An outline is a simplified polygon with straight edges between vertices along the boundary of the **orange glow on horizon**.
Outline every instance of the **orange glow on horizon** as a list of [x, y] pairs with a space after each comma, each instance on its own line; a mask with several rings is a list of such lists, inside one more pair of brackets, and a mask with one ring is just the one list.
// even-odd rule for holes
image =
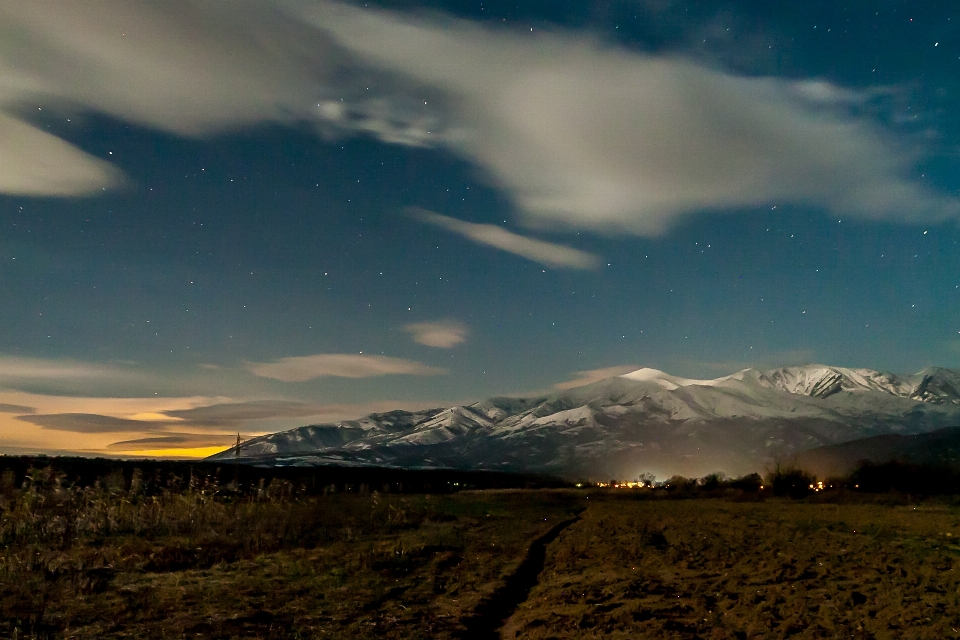
[[162, 458], [166, 457], [187, 458], [204, 458], [226, 450], [230, 448], [229, 446], [214, 446], [210, 447], [186, 448], [179, 448], [148, 450], [139, 450], [126, 452], [122, 455], [132, 457], [157, 457]]

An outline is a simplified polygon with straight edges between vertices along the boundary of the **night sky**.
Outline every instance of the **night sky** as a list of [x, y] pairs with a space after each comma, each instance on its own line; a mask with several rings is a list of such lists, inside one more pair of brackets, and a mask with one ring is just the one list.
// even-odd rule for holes
[[492, 396], [540, 393], [646, 366], [688, 377], [717, 377], [745, 368], [817, 363], [911, 373], [930, 365], [960, 368], [960, 7], [954, 2], [683, 2], [670, 0], [381, 3], [164, 1], [160, 2], [7, 0], [0, 5], [0, 452], [65, 451], [137, 455], [205, 455], [247, 436], [390, 409], [450, 406]]

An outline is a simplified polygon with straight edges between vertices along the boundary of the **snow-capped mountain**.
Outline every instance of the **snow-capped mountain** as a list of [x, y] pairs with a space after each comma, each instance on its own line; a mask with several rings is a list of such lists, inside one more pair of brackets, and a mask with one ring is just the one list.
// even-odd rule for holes
[[[368, 464], [419, 467], [435, 466], [541, 472], [598, 478], [634, 477], [641, 473], [699, 475], [721, 470], [732, 475], [761, 470], [774, 459], [787, 459], [803, 450], [877, 435], [921, 433], [960, 424], [960, 371], [937, 368], [903, 378], [872, 370], [812, 365], [763, 371], [750, 369], [712, 380], [685, 379], [647, 368], [580, 387], [533, 398], [493, 398], [466, 406], [415, 412], [395, 411], [339, 423], [307, 426], [250, 440], [240, 446], [240, 457], [270, 464]], [[233, 459], [237, 452], [232, 448], [213, 459]]]

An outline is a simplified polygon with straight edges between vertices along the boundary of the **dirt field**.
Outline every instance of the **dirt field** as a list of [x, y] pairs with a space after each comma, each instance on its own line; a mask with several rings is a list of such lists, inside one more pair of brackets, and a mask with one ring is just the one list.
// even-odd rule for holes
[[93, 491], [66, 495], [25, 491], [0, 504], [0, 638], [448, 638], [465, 636], [480, 604], [507, 581], [524, 559], [533, 540], [570, 515], [577, 499], [565, 494], [533, 491], [492, 491], [446, 495], [341, 495], [289, 500], [277, 498], [220, 505], [200, 492], [149, 499]]
[[563, 532], [547, 551], [546, 566], [539, 583], [503, 629], [503, 637], [544, 638], [568, 637], [741, 639], [746, 638], [960, 638], [960, 510], [940, 504], [924, 506], [889, 506], [862, 504], [810, 504], [776, 500], [744, 503], [716, 500], [636, 501], [594, 495], [580, 521]]
[[0, 638], [578, 638], [591, 637], [717, 639], [776, 638], [960, 638], [960, 509], [945, 500], [916, 504], [868, 504], [872, 497], [847, 495], [858, 504], [815, 503], [823, 494], [800, 501], [726, 490], [726, 497], [683, 499], [668, 491], [495, 490], [436, 495], [371, 492], [298, 495], [292, 485], [278, 482], [241, 496], [199, 484], [148, 494], [133, 480], [106, 479], [86, 487], [64, 485], [60, 477], [35, 471], [22, 486], [0, 481]]

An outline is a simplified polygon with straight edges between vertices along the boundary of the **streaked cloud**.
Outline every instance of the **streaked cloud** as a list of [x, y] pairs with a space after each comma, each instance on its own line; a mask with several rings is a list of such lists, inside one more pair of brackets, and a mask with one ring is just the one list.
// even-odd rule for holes
[[32, 414], [36, 412], [36, 408], [34, 407], [12, 404], [0, 403], [0, 413], [21, 414]]
[[59, 414], [44, 414], [20, 416], [16, 419], [36, 425], [48, 430], [64, 431], [87, 434], [93, 434], [123, 432], [139, 432], [156, 430], [164, 428], [170, 423], [136, 420], [96, 414], [76, 413], [61, 413]]
[[289, 382], [299, 382], [327, 376], [351, 378], [363, 378], [387, 375], [440, 375], [446, 373], [445, 369], [432, 367], [415, 361], [378, 355], [348, 354], [317, 354], [315, 355], [283, 358], [274, 362], [266, 363], [246, 362], [246, 368], [257, 376]]
[[[285, 3], [242, 0], [225, 4], [174, 0], [162, 3], [128, 3], [123, 0], [62, 4], [53, 0], [11, 0], [0, 5], [0, 37], [11, 44], [0, 53], [0, 84], [3, 103], [16, 104], [31, 96], [40, 96], [183, 134], [195, 135], [265, 120], [292, 122], [317, 108], [332, 47], [327, 36], [282, 10]], [[29, 46], [29, 57], [13, 43]]]
[[650, 235], [663, 233], [680, 215], [701, 211], [722, 211], [782, 202], [807, 203], [840, 214], [911, 221], [942, 219], [960, 214], [960, 199], [930, 189], [911, 175], [917, 158], [872, 121], [848, 106], [858, 93], [826, 82], [737, 75], [681, 58], [644, 55], [566, 31], [523, 33], [452, 19], [429, 19], [335, 3], [303, 5], [305, 15], [368, 65], [400, 74], [417, 86], [435, 87], [449, 97], [448, 126], [436, 136], [437, 142], [476, 162], [518, 203], [528, 224], [562, 226]]
[[0, 192], [72, 196], [114, 185], [120, 173], [65, 142], [13, 118], [20, 104], [29, 103], [72, 111], [91, 111], [181, 134], [197, 135], [264, 121], [291, 122], [322, 119], [314, 115], [324, 94], [329, 37], [285, 14], [282, 3], [245, 1], [225, 3], [183, 0], [160, 3], [132, 3], [121, 0], [61, 4], [51, 0], [12, 0], [0, 4], [0, 67], [0, 109], [8, 114], [0, 123]]
[[[334, 2], [198, 2], [132, 3], [121, 0], [69, 3], [47, 0], [10, 0], [0, 5], [0, 41], [10, 43], [0, 55], [0, 192], [60, 195], [81, 193], [115, 184], [119, 172], [20, 119], [19, 107], [27, 103], [94, 112], [184, 135], [202, 135], [264, 122], [313, 123], [320, 134], [362, 133], [393, 144], [444, 147], [477, 164], [490, 181], [514, 198], [526, 224], [652, 235], [664, 232], [683, 214], [792, 202], [812, 205], [839, 214], [906, 221], [939, 220], [960, 214], [958, 198], [931, 189], [912, 176], [920, 156], [852, 105], [873, 94], [822, 81], [739, 75], [679, 57], [645, 55], [566, 30], [521, 32], [454, 19], [373, 10]], [[447, 225], [464, 236], [547, 263], [568, 266], [593, 263], [499, 229]]]
[[301, 402], [278, 400], [259, 400], [253, 401], [216, 404], [185, 409], [162, 411], [163, 415], [180, 420], [183, 425], [200, 426], [232, 427], [249, 421], [279, 418], [293, 418], [318, 415], [324, 411], [324, 406]]
[[641, 368], [639, 365], [622, 365], [618, 366], [581, 371], [577, 371], [574, 375], [579, 376], [572, 380], [555, 384], [554, 388], [561, 390], [565, 390], [583, 386], [609, 378], [626, 374]]
[[104, 378], [111, 378], [130, 374], [128, 370], [124, 372], [121, 368], [102, 364], [80, 362], [69, 360], [61, 360], [0, 356], [0, 383], [11, 379], [16, 380], [54, 380]]
[[[177, 379], [165, 376], [160, 371], [150, 370], [133, 363], [79, 361], [65, 358], [38, 358], [0, 355], [0, 390], [27, 392], [27, 397], [34, 395], [38, 397], [59, 396], [112, 398], [141, 396], [148, 392], [152, 395], [159, 391], [162, 395], [175, 396], [181, 388], [185, 389], [196, 388], [197, 377]], [[206, 387], [223, 387], [212, 383]]]
[[487, 245], [553, 268], [594, 269], [600, 265], [599, 258], [592, 254], [563, 245], [534, 239], [514, 233], [495, 225], [472, 223], [455, 219], [422, 209], [411, 209], [410, 213], [417, 219], [453, 232], [477, 243]]
[[468, 328], [464, 323], [453, 320], [442, 320], [433, 322], [412, 323], [404, 326], [403, 330], [411, 335], [414, 341], [422, 345], [440, 348], [451, 348], [465, 341], [469, 332]]
[[[322, 414], [326, 408], [318, 405], [294, 401], [272, 400], [253, 401], [211, 404], [181, 409], [171, 409], [155, 411], [143, 411], [123, 416], [73, 412], [20, 415], [17, 419], [50, 430], [90, 433], [141, 432], [164, 431], [164, 437], [171, 435], [168, 430], [190, 428], [237, 429], [252, 421], [315, 416]], [[173, 435], [184, 436], [188, 434], [178, 432]], [[194, 434], [200, 437], [205, 434]]]
[[229, 434], [220, 434], [167, 433], [162, 436], [132, 439], [112, 443], [106, 448], [116, 451], [133, 451], [154, 450], [211, 447], [227, 447], [235, 444], [235, 435]]

